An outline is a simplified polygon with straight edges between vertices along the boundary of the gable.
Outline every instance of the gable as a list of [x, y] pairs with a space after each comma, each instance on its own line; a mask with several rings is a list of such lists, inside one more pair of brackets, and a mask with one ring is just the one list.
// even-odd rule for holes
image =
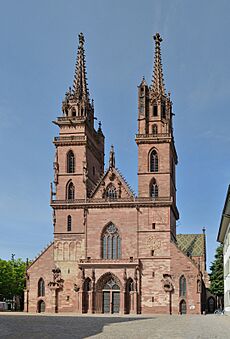
[[91, 193], [91, 198], [96, 199], [106, 199], [108, 194], [108, 191], [114, 191], [116, 196], [116, 199], [132, 199], [135, 197], [133, 192], [126, 181], [122, 175], [117, 169], [113, 168], [109, 168], [105, 173], [100, 179]]

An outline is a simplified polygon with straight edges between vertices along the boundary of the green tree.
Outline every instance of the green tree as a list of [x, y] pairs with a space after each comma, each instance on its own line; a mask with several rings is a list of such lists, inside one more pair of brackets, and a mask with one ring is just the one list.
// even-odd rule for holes
[[210, 287], [210, 291], [218, 297], [220, 304], [224, 293], [224, 284], [223, 255], [223, 246], [222, 244], [217, 247], [214, 259], [215, 258], [210, 267], [211, 272], [210, 275], [210, 283], [211, 281]]
[[11, 260], [4, 260], [0, 259], [0, 295], [1, 299], [16, 300], [20, 300], [21, 305], [22, 304], [23, 298], [23, 292], [25, 283], [25, 279], [26, 263], [21, 259], [14, 259], [14, 255], [13, 254]]

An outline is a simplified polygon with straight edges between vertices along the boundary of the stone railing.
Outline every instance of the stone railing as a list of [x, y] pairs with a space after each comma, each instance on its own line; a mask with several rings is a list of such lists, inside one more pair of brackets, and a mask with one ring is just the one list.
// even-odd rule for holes
[[148, 139], [163, 137], [171, 137], [171, 134], [169, 133], [158, 133], [156, 134], [136, 134], [136, 138], [150, 138]]
[[95, 204], [99, 203], [100, 204], [104, 204], [106, 203], [110, 205], [112, 204], [133, 203], [143, 203], [172, 202], [174, 198], [170, 197], [154, 197], [156, 198], [150, 197], [131, 197], [129, 198], [116, 198], [118, 199], [98, 198], [94, 199], [94, 198], [79, 199], [67, 200], [52, 200], [52, 204], [84, 204], [88, 203]]
[[82, 141], [86, 140], [86, 136], [85, 135], [79, 136], [72, 135], [68, 136], [62, 136], [54, 137], [54, 142], [70, 141]]

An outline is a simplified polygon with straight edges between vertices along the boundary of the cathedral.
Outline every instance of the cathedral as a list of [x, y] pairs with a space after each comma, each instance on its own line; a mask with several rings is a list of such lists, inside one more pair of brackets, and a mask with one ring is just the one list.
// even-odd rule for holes
[[58, 126], [59, 134], [53, 141], [55, 147], [54, 180], [51, 186], [51, 206], [53, 210], [54, 239], [27, 268], [24, 307], [25, 312], [73, 313], [142, 314], [158, 313], [171, 314], [202, 314], [206, 307], [206, 290], [208, 279], [206, 268], [206, 242], [205, 230], [200, 234], [176, 234], [176, 221], [180, 218], [176, 202], [176, 188], [175, 171], [178, 160], [174, 140], [172, 101], [164, 86], [161, 52], [162, 38], [158, 32], [154, 37], [155, 50], [152, 82], [149, 87], [144, 77], [138, 88], [138, 124], [135, 139], [137, 145], [138, 167], [138, 194], [134, 193], [115, 164], [115, 154], [113, 146], [111, 147], [108, 166], [104, 169], [104, 136], [100, 122], [95, 129], [94, 104], [90, 98], [86, 75], [84, 36], [80, 33], [73, 85], [66, 94], [62, 104], [62, 113], [53, 123]]

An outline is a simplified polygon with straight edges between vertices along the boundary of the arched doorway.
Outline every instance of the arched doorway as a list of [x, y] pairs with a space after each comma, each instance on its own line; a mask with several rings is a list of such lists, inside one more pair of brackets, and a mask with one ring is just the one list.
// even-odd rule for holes
[[126, 287], [125, 304], [125, 311], [128, 315], [130, 313], [133, 308], [134, 305], [133, 304], [134, 301], [133, 298], [134, 285], [132, 277], [127, 280]]
[[84, 283], [83, 288], [83, 298], [82, 311], [83, 313], [87, 313], [89, 309], [89, 292], [91, 289], [91, 282], [90, 278], [87, 278]]
[[39, 300], [38, 303], [38, 313], [44, 313], [45, 311], [45, 302], [43, 300]]
[[187, 313], [187, 309], [185, 300], [182, 300], [180, 303], [180, 314], [182, 314], [182, 315]]
[[216, 307], [215, 306], [215, 299], [213, 297], [209, 297], [208, 300], [208, 313], [214, 313]]
[[96, 288], [97, 308], [97, 312], [102, 313], [119, 313], [120, 311], [120, 296], [121, 284], [118, 278], [113, 274], [109, 272], [100, 277], [97, 283]]

